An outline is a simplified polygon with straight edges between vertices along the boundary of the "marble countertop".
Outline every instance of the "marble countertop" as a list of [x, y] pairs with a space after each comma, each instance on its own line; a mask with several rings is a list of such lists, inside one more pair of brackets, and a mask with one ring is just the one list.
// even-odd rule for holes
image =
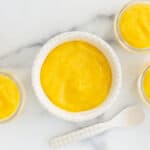
[[[82, 0], [14, 0], [12, 1], [7, 0], [3, 1], [0, 1], [0, 16], [1, 20], [0, 33], [0, 65], [1, 69], [9, 70], [15, 73], [25, 86], [26, 94], [26, 104], [22, 112], [19, 117], [6, 124], [0, 124], [0, 150], [24, 150], [28, 149], [45, 150], [49, 150], [48, 140], [52, 137], [96, 122], [111, 118], [111, 116], [125, 107], [132, 104], [138, 103], [142, 104], [136, 89], [136, 82], [139, 72], [145, 63], [149, 61], [150, 55], [136, 54], [128, 52], [121, 48], [115, 40], [113, 33], [113, 18], [119, 7], [120, 7], [129, 0]], [[123, 84], [122, 89], [117, 101], [109, 111], [103, 115], [103, 119], [100, 117], [90, 122], [82, 123], [72, 123], [64, 121], [51, 115], [38, 103], [31, 86], [31, 69], [33, 60], [43, 44], [50, 38], [60, 33], [67, 31], [75, 31], [73, 30], [87, 31], [98, 35], [108, 42], [114, 49], [119, 57], [122, 66], [123, 78]], [[130, 129], [113, 129], [95, 137], [84, 141], [72, 144], [62, 148], [62, 150], [121, 150], [150, 150], [150, 109], [143, 105], [146, 115], [145, 122], [140, 126]]]

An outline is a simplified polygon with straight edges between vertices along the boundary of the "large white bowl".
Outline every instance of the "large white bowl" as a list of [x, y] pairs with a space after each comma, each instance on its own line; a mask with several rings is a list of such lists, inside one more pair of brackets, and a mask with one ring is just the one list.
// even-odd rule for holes
[[[42, 47], [37, 56], [35, 59], [32, 70], [32, 84], [36, 95], [41, 104], [50, 112], [57, 116], [62, 118], [65, 120], [73, 121], [77, 122], [82, 121], [86, 121], [94, 118], [102, 114], [107, 111], [115, 100], [120, 90], [121, 84], [121, 68], [120, 63], [113, 49], [104, 41], [100, 38], [92, 34], [91, 34], [84, 32], [75, 31], [73, 32], [69, 32], [61, 34], [51, 39]], [[109, 61], [112, 71], [112, 84], [109, 95], [108, 96], [105, 102], [101, 105], [93, 109], [87, 110], [89, 111], [77, 112], [69, 112], [62, 109], [58, 107], [49, 100], [49, 99], [44, 92], [41, 86], [40, 79], [40, 73], [41, 67], [48, 54], [57, 46], [62, 43], [68, 41], [72, 41], [74, 40], [82, 40], [92, 44], [93, 45], [100, 49], [101, 51]]]

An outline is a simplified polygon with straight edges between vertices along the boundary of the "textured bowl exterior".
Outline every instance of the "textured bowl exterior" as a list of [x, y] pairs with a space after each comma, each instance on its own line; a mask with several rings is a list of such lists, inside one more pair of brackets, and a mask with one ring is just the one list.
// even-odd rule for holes
[[[111, 107], [112, 103], [114, 103], [119, 92], [121, 87], [121, 68], [120, 63], [113, 49], [104, 41], [100, 38], [92, 34], [86, 32], [74, 31], [73, 32], [69, 32], [63, 33], [51, 39], [43, 46], [38, 54], [35, 59], [32, 70], [32, 85], [36, 95], [41, 104], [50, 112], [58, 117], [62, 118], [65, 120], [67, 120], [75, 122], [85, 121], [96, 118], [97, 116], [101, 115]], [[73, 41], [74, 40], [82, 40], [87, 42], [97, 47], [105, 56], [108, 60], [110, 64], [112, 71], [113, 80], [112, 81], [112, 86], [110, 90], [110, 92], [105, 102], [101, 105], [93, 109], [87, 111], [79, 112], [69, 112], [62, 109], [53, 104], [48, 98], [45, 94], [41, 86], [40, 79], [40, 73], [41, 67], [45, 59], [50, 52], [57, 46], [62, 43], [69, 41]]]

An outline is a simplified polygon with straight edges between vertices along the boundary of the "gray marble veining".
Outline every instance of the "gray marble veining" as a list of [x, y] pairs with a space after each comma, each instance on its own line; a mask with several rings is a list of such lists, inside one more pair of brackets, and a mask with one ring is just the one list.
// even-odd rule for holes
[[[98, 4], [101, 4], [95, 12], [96, 4], [91, 6], [87, 5], [86, 11], [83, 16], [81, 10], [84, 8], [79, 8], [81, 12], [77, 14], [81, 19], [77, 21], [69, 20], [73, 22], [69, 26], [65, 25], [58, 25], [54, 25], [49, 29], [48, 25], [40, 28], [46, 28], [48, 34], [38, 33], [39, 37], [37, 39], [37, 33], [32, 33], [30, 29], [30, 34], [35, 34], [35, 37], [31, 41], [26, 34], [27, 42], [21, 41], [20, 37], [25, 38], [19, 32], [20, 30], [15, 29], [15, 31], [19, 33], [16, 35], [16, 39], [13, 37], [15, 43], [13, 46], [8, 39], [9, 46], [7, 47], [8, 51], [4, 53], [2, 51], [0, 58], [0, 67], [3, 69], [10, 70], [15, 73], [25, 86], [26, 94], [26, 104], [23, 111], [17, 119], [5, 125], [0, 125], [0, 149], [5, 150], [21, 150], [31, 149], [42, 150], [40, 149], [48, 150], [50, 149], [48, 143], [49, 138], [79, 128], [86, 126], [93, 123], [107, 119], [127, 105], [135, 103], [141, 103], [136, 89], [136, 81], [139, 71], [145, 63], [150, 59], [150, 55], [133, 54], [126, 51], [119, 46], [114, 37], [113, 30], [113, 20], [116, 8], [126, 1], [121, 0], [116, 1], [112, 0], [110, 1], [97, 1]], [[98, 118], [90, 122], [77, 124], [64, 121], [49, 114], [38, 102], [34, 94], [31, 84], [31, 69], [34, 58], [39, 51], [42, 45], [49, 39], [60, 33], [68, 31], [75, 31], [77, 30], [84, 31], [93, 33], [101, 37], [109, 43], [113, 47], [119, 58], [122, 66], [123, 80], [122, 90], [117, 101], [109, 112]], [[121, 150], [150, 150], [149, 137], [150, 111], [144, 107], [146, 112], [147, 118], [145, 122], [142, 126], [132, 129], [133, 130], [128, 129], [124, 130], [120, 129], [115, 129], [102, 134], [90, 139], [64, 147], [63, 150]], [[70, 6], [72, 9], [80, 5], [73, 4], [76, 6]], [[3, 32], [0, 29], [0, 40]], [[109, 9], [105, 6], [110, 3]], [[90, 13], [92, 8], [94, 13]], [[107, 13], [102, 13], [105, 9]], [[52, 19], [54, 21], [59, 22], [58, 20]], [[66, 17], [67, 13], [63, 17], [69, 19]], [[73, 12], [74, 19], [76, 16]], [[28, 8], [28, 4], [26, 3], [26, 7]], [[88, 1], [88, 4], [93, 4]], [[31, 18], [31, 23], [34, 24]], [[9, 34], [4, 36], [9, 37]], [[26, 8], [20, 4], [24, 8], [22, 11]], [[40, 18], [44, 23], [46, 22]], [[40, 29], [37, 27], [36, 31]], [[55, 18], [58, 18], [57, 14]], [[78, 1], [79, 3], [83, 3]]]

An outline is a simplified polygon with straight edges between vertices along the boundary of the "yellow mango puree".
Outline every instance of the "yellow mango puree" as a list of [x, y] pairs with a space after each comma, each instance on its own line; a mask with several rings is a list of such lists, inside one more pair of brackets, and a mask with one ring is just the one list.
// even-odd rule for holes
[[136, 3], [126, 8], [121, 15], [119, 19], [119, 30], [120, 34], [125, 41], [131, 46], [135, 48], [150, 48], [150, 4], [142, 3]]
[[95, 107], [103, 103], [108, 95], [110, 90], [112, 79], [112, 75], [110, 66], [106, 58], [97, 48], [90, 44], [86, 42], [82, 41], [70, 41], [72, 42], [67, 42], [60, 45], [55, 48], [49, 53], [42, 66], [40, 76], [43, 89], [49, 99], [57, 106], [67, 111], [74, 112], [78, 112], [87, 110]]
[[20, 92], [18, 87], [16, 83], [9, 77], [7, 75], [1, 74], [0, 77], [0, 120], [6, 119], [7, 118], [14, 114], [17, 110], [18, 107], [20, 103]]
[[144, 94], [149, 101], [150, 99], [150, 68], [147, 70], [146, 71], [144, 75], [143, 82], [143, 86]]

